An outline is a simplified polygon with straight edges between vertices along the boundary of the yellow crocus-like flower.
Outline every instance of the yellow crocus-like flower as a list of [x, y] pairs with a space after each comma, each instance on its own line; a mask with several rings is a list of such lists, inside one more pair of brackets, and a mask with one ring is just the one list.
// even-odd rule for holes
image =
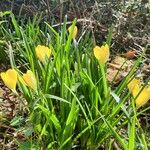
[[16, 73], [15, 69], [9, 69], [5, 72], [3, 72], [0, 74], [3, 81], [6, 86], [14, 92], [16, 92], [16, 88], [17, 78], [17, 71]]
[[37, 83], [34, 73], [30, 70], [28, 70], [26, 74], [23, 74], [23, 77], [22, 77], [28, 87], [29, 87], [36, 91], [37, 89]]
[[128, 88], [131, 93], [132, 93], [133, 97], [136, 97], [138, 93], [140, 90], [140, 88], [141, 84], [139, 79], [134, 78], [128, 85]]
[[145, 87], [137, 98], [136, 101], [136, 105], [138, 108], [146, 104], [150, 98], [150, 87], [146, 87], [146, 89]]
[[[132, 94], [135, 99], [136, 97], [136, 104], [137, 108], [138, 108], [146, 104], [150, 98], [150, 87], [145, 87], [141, 92], [139, 91], [142, 89], [141, 85], [140, 80], [134, 78], [128, 85], [128, 88], [129, 90]], [[138, 93], [140, 92], [140, 94]]]
[[36, 54], [37, 56], [40, 61], [44, 63], [47, 57], [48, 58], [49, 58], [51, 54], [51, 49], [45, 46], [39, 45], [35, 48]]
[[[77, 34], [78, 30], [77, 26], [74, 26], [73, 33], [72, 34], [72, 38], [75, 39]], [[73, 26], [71, 25], [68, 29], [68, 30], [70, 34]]]
[[109, 58], [110, 55], [109, 48], [108, 44], [106, 44], [100, 47], [98, 46], [95, 46], [94, 50], [93, 48], [94, 54], [94, 55], [99, 61], [99, 62], [103, 64], [107, 62]]

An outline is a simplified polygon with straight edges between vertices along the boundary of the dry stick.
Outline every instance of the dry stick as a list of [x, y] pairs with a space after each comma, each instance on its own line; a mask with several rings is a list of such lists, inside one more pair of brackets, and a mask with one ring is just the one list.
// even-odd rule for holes
[[62, 21], [63, 11], [63, 2], [64, 1], [60, 0], [60, 25]]
[[48, 17], [50, 22], [50, 13], [51, 15], [50, 6], [49, 0], [46, 0], [48, 12]]
[[4, 128], [9, 129], [11, 130], [16, 131], [16, 129], [6, 125], [0, 125], [0, 128]]
[[13, 11], [14, 5], [14, 0], [11, 2], [11, 11]]
[[[86, 19], [82, 18], [84, 19], [77, 19], [77, 22], [86, 22], [87, 23], [94, 24], [100, 27], [105, 31], [107, 31], [107, 28], [100, 24], [99, 22], [90, 20], [91, 19]], [[57, 27], [64, 24], [65, 23], [59, 23], [57, 24], [51, 26], [53, 27]], [[71, 24], [72, 22], [73, 21], [70, 21], [66, 22], [66, 24]]]

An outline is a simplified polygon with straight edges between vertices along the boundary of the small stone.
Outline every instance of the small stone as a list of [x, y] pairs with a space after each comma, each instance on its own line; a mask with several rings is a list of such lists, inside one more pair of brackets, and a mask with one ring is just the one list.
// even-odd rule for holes
[[12, 109], [10, 108], [6, 109], [9, 111], [12, 111]]

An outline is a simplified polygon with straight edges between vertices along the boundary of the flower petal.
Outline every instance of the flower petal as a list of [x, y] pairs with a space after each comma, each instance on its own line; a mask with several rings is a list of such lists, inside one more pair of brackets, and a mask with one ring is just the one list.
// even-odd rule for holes
[[14, 91], [16, 91], [17, 76], [17, 72], [13, 69], [9, 69], [5, 72], [2, 72], [1, 75], [1, 77], [5, 85], [10, 89]]
[[140, 93], [140, 91], [142, 88], [140, 84], [140, 80], [135, 78], [128, 84], [128, 88], [131, 93], [135, 99], [137, 109], [138, 108], [144, 105], [145, 105], [150, 98], [150, 87], [145, 87]]
[[131, 80], [129, 84], [128, 83], [128, 88], [129, 90], [132, 94], [134, 98], [136, 97], [140, 90], [140, 80], [135, 78], [133, 80], [132, 78], [132, 82]]
[[107, 44], [104, 46], [100, 46], [102, 47], [96, 46], [95, 47], [93, 50], [94, 52], [94, 55], [100, 62], [104, 64], [105, 63], [108, 61], [110, 53], [109, 51], [109, 47]]
[[34, 73], [30, 70], [28, 70], [26, 74], [23, 74], [23, 79], [27, 85], [28, 86], [34, 90], [37, 90], [37, 84], [36, 79]]
[[44, 63], [47, 57], [48, 58], [49, 58], [51, 54], [51, 49], [47, 47], [42, 45], [38, 45], [35, 49], [36, 53], [37, 56], [40, 61]]
[[[72, 34], [72, 38], [75, 39], [77, 34], [78, 30], [77, 26], [74, 26], [73, 33]], [[72, 30], [72, 26], [73, 28], [72, 24], [68, 29], [69, 33], [70, 34]]]
[[138, 108], [146, 104], [150, 98], [150, 88], [144, 88], [143, 90], [139, 95], [136, 100], [136, 104], [137, 108]]

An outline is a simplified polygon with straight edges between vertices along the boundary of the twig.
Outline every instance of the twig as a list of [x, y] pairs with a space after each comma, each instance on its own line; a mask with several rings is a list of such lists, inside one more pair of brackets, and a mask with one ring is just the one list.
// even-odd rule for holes
[[0, 128], [12, 129], [10, 130], [16, 131], [16, 129], [6, 125], [0, 125]]
[[[105, 30], [106, 30], [108, 29], [99, 23], [100, 22], [90, 20], [90, 19], [83, 18], [81, 19], [77, 19], [77, 22], [84, 22], [97, 25], [98, 26], [104, 29]], [[65, 23], [59, 23], [57, 24], [51, 26], [53, 27], [57, 27], [64, 24]], [[73, 21], [70, 21], [66, 22], [66, 24], [71, 24], [72, 22]]]

